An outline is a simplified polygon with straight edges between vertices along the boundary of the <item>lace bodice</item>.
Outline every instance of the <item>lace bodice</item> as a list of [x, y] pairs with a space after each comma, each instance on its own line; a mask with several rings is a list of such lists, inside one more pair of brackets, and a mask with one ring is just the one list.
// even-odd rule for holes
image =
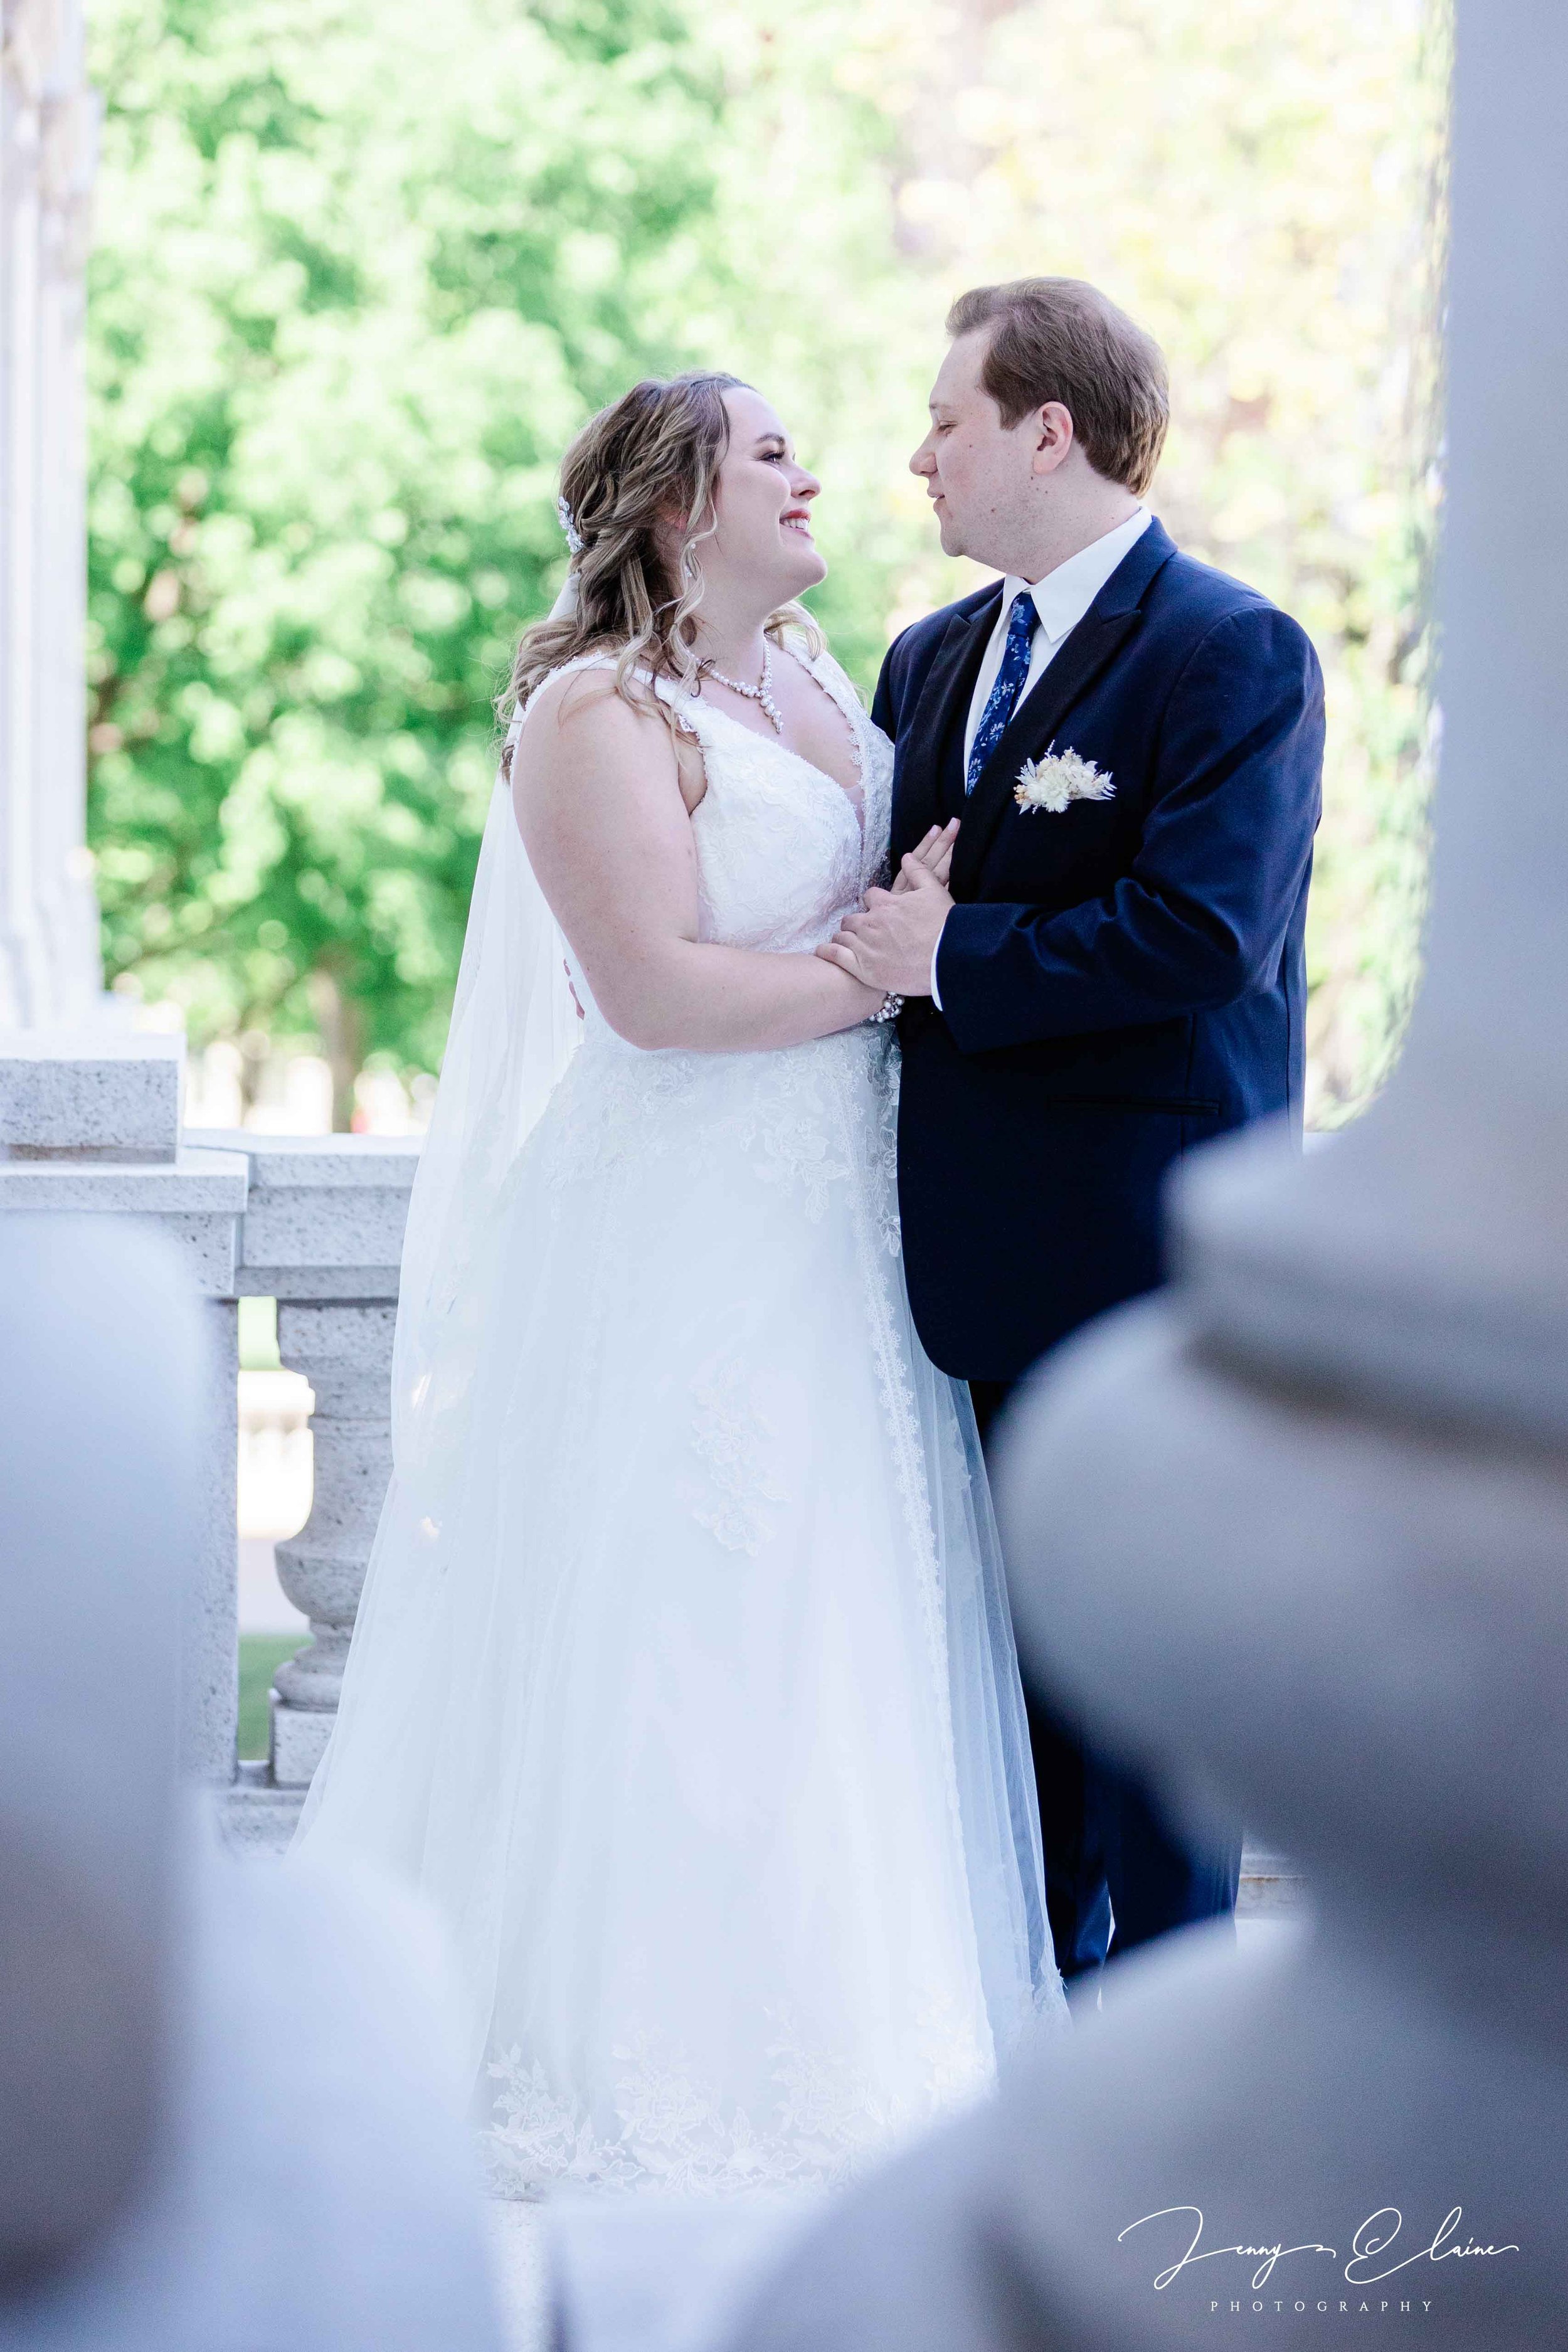
[[[713, 704], [659, 681], [658, 690], [677, 712], [679, 725], [700, 747], [708, 787], [691, 819], [697, 854], [701, 939], [749, 950], [803, 952], [829, 938], [872, 883], [887, 878], [893, 747], [865, 714], [843, 669], [826, 653], [802, 662], [842, 712], [852, 737], [860, 775], [860, 807], [837, 781], [772, 736], [753, 731]], [[594, 1030], [603, 1025], [575, 958], [569, 957], [574, 984]], [[588, 656], [554, 675], [589, 667], [613, 667], [609, 656]]]

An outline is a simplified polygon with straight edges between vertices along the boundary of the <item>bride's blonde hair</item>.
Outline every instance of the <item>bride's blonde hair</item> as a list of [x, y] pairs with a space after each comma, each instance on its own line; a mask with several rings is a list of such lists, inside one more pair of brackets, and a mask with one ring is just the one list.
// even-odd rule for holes
[[[645, 379], [593, 418], [567, 449], [561, 474], [563, 517], [579, 542], [572, 556], [575, 606], [525, 629], [497, 710], [502, 724], [522, 709], [551, 673], [585, 652], [616, 652], [615, 688], [630, 704], [674, 717], [653, 691], [652, 681], [666, 678], [693, 691], [699, 683], [695, 617], [704, 585], [699, 549], [717, 527], [714, 489], [730, 442], [730, 420], [722, 395], [742, 381], [727, 373], [691, 372], [668, 380]], [[808, 653], [819, 652], [824, 640], [803, 607], [792, 603], [776, 610], [764, 625], [776, 643], [790, 627], [803, 633]]]

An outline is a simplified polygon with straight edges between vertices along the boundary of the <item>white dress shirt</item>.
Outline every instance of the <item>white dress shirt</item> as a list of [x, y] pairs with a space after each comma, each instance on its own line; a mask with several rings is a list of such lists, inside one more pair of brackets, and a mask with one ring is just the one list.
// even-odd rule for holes
[[[1152, 520], [1150, 511], [1142, 508], [1127, 520], [1079, 551], [1032, 585], [1020, 577], [1005, 577], [999, 611], [978, 672], [967, 718], [963, 746], [964, 773], [985, 707], [1001, 667], [1011, 612], [1016, 597], [1023, 592], [1032, 595], [1037, 618], [1032, 638], [1029, 668], [1015, 715], [1068, 636]], [[932, 953], [931, 995], [941, 1010], [936, 977], [936, 952]]]

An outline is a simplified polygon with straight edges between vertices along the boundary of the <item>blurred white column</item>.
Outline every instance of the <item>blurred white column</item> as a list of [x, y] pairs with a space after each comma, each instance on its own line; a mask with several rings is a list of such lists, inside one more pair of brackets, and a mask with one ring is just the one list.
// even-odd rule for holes
[[12, 1212], [116, 1217], [159, 1229], [175, 1244], [200, 1294], [209, 1335], [211, 1382], [200, 1437], [204, 1503], [195, 1555], [176, 1564], [186, 1579], [187, 1610], [182, 1642], [182, 1748], [186, 1769], [209, 1782], [228, 1783], [234, 1776], [237, 1714], [237, 1320], [235, 1271], [247, 1192], [247, 1161], [236, 1153], [190, 1149], [179, 1131], [185, 1040], [182, 1037], [123, 1034], [99, 1027], [74, 1032], [49, 1027], [0, 1033], [0, 1218]]
[[84, 680], [85, 574], [83, 337], [84, 275], [97, 125], [97, 100], [85, 81], [81, 0], [4, 0], [4, 45], [0, 54], [0, 1027], [79, 1020], [92, 1009], [101, 986], [90, 860], [85, 845]]
[[1195, 1162], [1179, 1212], [1184, 1294], [1196, 1324], [1228, 1360], [1386, 1407], [1562, 1442], [1568, 1433], [1568, 1076], [1563, 1024], [1568, 1005], [1568, 480], [1563, 463], [1564, 384], [1568, 383], [1568, 173], [1562, 167], [1568, 16], [1544, 0], [1501, 0], [1459, 12], [1453, 163], [1455, 232], [1449, 284], [1447, 487], [1440, 577], [1442, 746], [1427, 971], [1403, 1061], [1384, 1098], [1331, 1150], [1289, 1168], [1258, 1137]]
[[167, 1725], [174, 1697], [181, 1606], [172, 1563], [200, 1547], [205, 1462], [195, 1440], [210, 1386], [199, 1313], [176, 1254], [102, 1217], [0, 1218], [0, 1468], [6, 1591], [0, 1690], [0, 2343], [7, 2352], [179, 2352], [238, 2345], [328, 2352], [502, 2352], [462, 2110], [467, 2084], [437, 1937], [428, 1919], [390, 1886], [244, 1867], [220, 1853], [176, 1789]]

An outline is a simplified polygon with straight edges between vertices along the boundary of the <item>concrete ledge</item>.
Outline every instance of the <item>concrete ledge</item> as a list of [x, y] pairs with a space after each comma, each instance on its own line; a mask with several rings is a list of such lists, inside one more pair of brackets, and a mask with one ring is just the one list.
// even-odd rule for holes
[[395, 1298], [409, 1193], [418, 1164], [420, 1139], [363, 1137], [270, 1138], [242, 1130], [211, 1130], [187, 1137], [216, 1150], [245, 1153], [250, 1176], [239, 1278], [243, 1295], [308, 1298]]
[[241, 1779], [218, 1800], [218, 1822], [226, 1843], [233, 1850], [246, 1853], [282, 1856], [291, 1841], [304, 1801], [304, 1789], [279, 1790], [245, 1775], [264, 1773], [266, 1768], [259, 1763], [241, 1766]]
[[396, 1263], [375, 1266], [352, 1265], [321, 1267], [247, 1263], [237, 1269], [235, 1288], [237, 1296], [274, 1297], [282, 1302], [395, 1302], [399, 1292], [400, 1268]]
[[174, 1160], [178, 1145], [186, 1045], [183, 1035], [96, 1028], [0, 1032], [0, 1156], [26, 1161], [66, 1158], [117, 1162]]
[[262, 1188], [289, 1190], [359, 1189], [390, 1186], [405, 1191], [411, 1185], [422, 1146], [423, 1138], [340, 1134], [303, 1137], [276, 1136], [247, 1129], [204, 1130], [187, 1128], [184, 1139], [187, 1144], [246, 1153], [254, 1163], [254, 1180]]
[[248, 1162], [238, 1153], [183, 1148], [167, 1160], [121, 1163], [95, 1160], [0, 1160], [0, 1209], [65, 1211], [76, 1213], [241, 1214], [247, 1208]]
[[197, 1286], [210, 1297], [234, 1297], [239, 1238], [248, 1190], [247, 1162], [239, 1155], [182, 1149], [172, 1160], [122, 1164], [65, 1157], [48, 1160], [0, 1160], [0, 1213], [106, 1213], [152, 1222], [177, 1245]]

